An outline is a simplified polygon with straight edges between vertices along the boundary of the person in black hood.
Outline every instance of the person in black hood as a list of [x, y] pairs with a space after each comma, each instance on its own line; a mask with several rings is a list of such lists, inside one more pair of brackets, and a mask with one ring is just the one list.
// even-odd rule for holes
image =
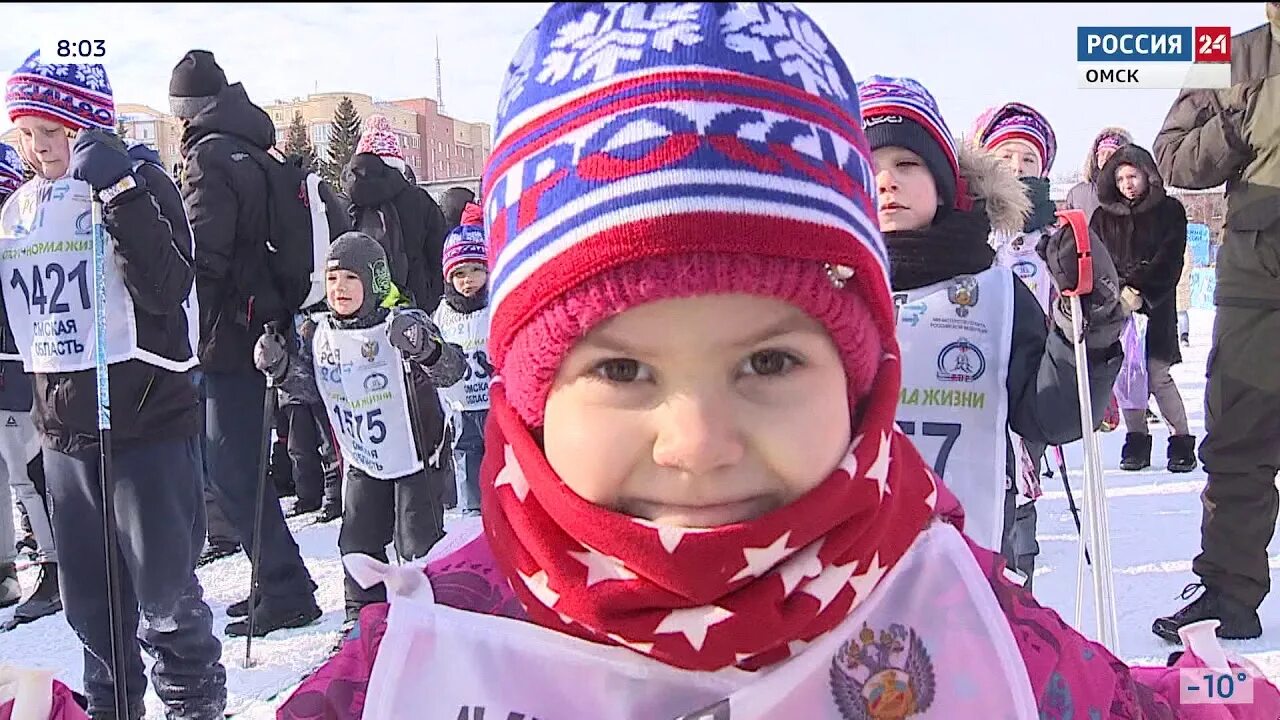
[[[1175, 294], [1184, 263], [1187, 221], [1185, 209], [1178, 199], [1168, 196], [1154, 160], [1147, 150], [1131, 144], [1118, 148], [1103, 167], [1097, 180], [1099, 206], [1089, 225], [1112, 253], [1122, 285], [1122, 299], [1130, 311], [1146, 315], [1146, 364], [1149, 390], [1173, 432], [1169, 439], [1167, 469], [1171, 472], [1189, 472], [1196, 467], [1194, 436], [1190, 435], [1185, 407], [1169, 369], [1182, 360], [1178, 341]], [[1152, 446], [1144, 409], [1123, 411], [1127, 434], [1120, 463], [1123, 470], [1139, 470], [1149, 466]]]
[[[185, 161], [183, 192], [195, 241], [196, 287], [200, 310], [199, 358], [204, 372], [208, 482], [220, 507], [235, 527], [243, 548], [250, 549], [259, 498], [257, 490], [259, 444], [263, 433], [262, 412], [266, 390], [265, 378], [252, 366], [252, 346], [266, 321], [291, 326], [292, 309], [286, 307], [267, 269], [268, 214], [267, 177], [250, 152], [271, 149], [276, 134], [269, 116], [250, 101], [241, 83], [230, 85], [211, 52], [193, 49], [173, 69], [169, 91], [171, 109], [184, 125], [181, 143]], [[275, 498], [263, 497], [260, 541], [260, 600], [255, 621], [255, 633], [308, 624], [320, 616], [313, 584]], [[248, 604], [245, 600], [228, 608], [229, 617], [248, 615]], [[246, 623], [234, 623], [227, 628], [228, 634], [243, 634]]]
[[445, 191], [442, 198], [441, 207], [445, 217], [447, 227], [450, 231], [462, 224], [462, 215], [468, 203], [474, 203], [476, 199], [475, 193], [464, 187], [451, 187]]
[[343, 170], [343, 184], [350, 194], [352, 227], [378, 240], [387, 255], [393, 280], [416, 306], [428, 313], [433, 313], [445, 291], [441, 263], [444, 238], [447, 233], [444, 216], [439, 207], [426, 191], [409, 182], [405, 174], [407, 168], [397, 139], [386, 116], [372, 114], [366, 121], [356, 152]]

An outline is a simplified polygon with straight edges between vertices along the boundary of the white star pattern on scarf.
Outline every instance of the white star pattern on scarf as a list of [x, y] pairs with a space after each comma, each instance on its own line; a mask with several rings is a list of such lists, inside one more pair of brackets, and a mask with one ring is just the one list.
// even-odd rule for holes
[[850, 578], [848, 584], [855, 590], [857, 602], [862, 602], [886, 573], [888, 568], [880, 563], [878, 551], [873, 556], [865, 571]]
[[743, 549], [743, 554], [747, 564], [734, 576], [729, 579], [730, 583], [746, 578], [759, 576], [773, 567], [788, 554], [789, 550], [786, 545], [792, 532], [787, 531], [771, 544], [761, 548], [754, 548], [748, 547]]
[[672, 610], [653, 631], [655, 635], [682, 633], [696, 652], [701, 650], [710, 627], [726, 620], [733, 616], [732, 611], [716, 606]]
[[782, 580], [784, 592], [783, 598], [789, 597], [803, 579], [818, 576], [822, 571], [822, 564], [818, 557], [819, 552], [824, 543], [824, 539], [819, 539], [804, 548], [801, 552], [790, 558], [778, 568], [777, 574]]
[[798, 656], [810, 644], [806, 641], [802, 640], [796, 640], [794, 641], [790, 641], [787, 646], [789, 652], [792, 657]]
[[515, 454], [511, 446], [508, 444], [504, 446], [504, 454], [505, 462], [495, 481], [495, 490], [504, 485], [510, 486], [520, 502], [524, 502], [529, 492], [528, 481], [520, 467]]
[[801, 591], [819, 600], [820, 604], [818, 611], [820, 614], [831, 603], [839, 592], [845, 587], [858, 564], [856, 560], [843, 565], [832, 565], [827, 568], [816, 578], [807, 582]]
[[629, 648], [643, 654], [647, 655], [651, 654], [654, 643], [650, 643], [632, 642], [627, 640], [616, 634], [610, 633], [606, 636], [621, 645]]
[[847, 453], [838, 466], [838, 469], [845, 471], [851, 479], [857, 477], [858, 463], [855, 452], [864, 436], [859, 434], [851, 443]]
[[568, 552], [569, 556], [585, 565], [587, 569], [586, 585], [587, 589], [598, 583], [611, 580], [632, 580], [637, 579], [636, 575], [627, 569], [622, 561], [614, 557], [606, 555], [584, 544], [585, 552]]
[[872, 466], [867, 470], [866, 478], [877, 483], [881, 499], [890, 492], [887, 480], [888, 476], [890, 457], [889, 451], [890, 447], [889, 439], [887, 434], [881, 433], [880, 445], [877, 457]]
[[528, 576], [517, 570], [517, 572], [526, 586], [542, 604], [548, 608], [553, 608], [560, 598], [559, 594], [549, 588], [546, 570], [540, 570], [532, 576]]

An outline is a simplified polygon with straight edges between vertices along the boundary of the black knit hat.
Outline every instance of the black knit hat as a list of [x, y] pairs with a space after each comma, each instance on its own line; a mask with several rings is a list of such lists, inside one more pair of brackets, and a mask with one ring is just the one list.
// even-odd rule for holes
[[927, 130], [915, 121], [900, 115], [879, 115], [865, 122], [864, 133], [872, 150], [893, 146], [907, 148], [921, 157], [934, 180], [939, 198], [940, 210], [952, 208], [955, 204], [957, 190], [955, 177], [950, 163], [944, 150]]
[[385, 252], [378, 242], [364, 233], [352, 231], [341, 234], [331, 245], [326, 258], [325, 270], [344, 270], [357, 274], [363, 286], [364, 295], [361, 306], [355, 316], [360, 317], [375, 311], [392, 291], [393, 285]]
[[190, 119], [210, 104], [213, 100], [228, 84], [224, 71], [217, 63], [212, 53], [202, 50], [193, 50], [188, 52], [172, 71], [169, 89], [171, 111], [180, 118]]

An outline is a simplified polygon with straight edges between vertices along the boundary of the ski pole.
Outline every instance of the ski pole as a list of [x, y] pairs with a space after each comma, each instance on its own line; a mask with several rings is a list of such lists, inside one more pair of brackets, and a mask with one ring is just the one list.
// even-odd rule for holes
[[122, 625], [123, 615], [119, 566], [118, 529], [114, 506], [114, 484], [112, 460], [109, 377], [107, 355], [106, 309], [107, 305], [105, 271], [106, 239], [103, 204], [94, 192], [91, 204], [95, 303], [94, 301], [94, 342], [100, 457], [100, 478], [106, 559], [106, 587], [108, 598], [108, 621], [110, 633], [111, 673], [114, 693], [115, 710], [117, 718], [128, 718], [126, 679], [123, 674], [124, 670], [125, 642]]
[[1114, 654], [1119, 655], [1118, 634], [1109, 539], [1109, 529], [1102, 467], [1093, 418], [1083, 311], [1081, 297], [1093, 292], [1093, 260], [1086, 216], [1081, 210], [1067, 210], [1055, 213], [1070, 226], [1076, 242], [1078, 277], [1076, 289], [1062, 289], [1062, 294], [1070, 299], [1072, 329], [1085, 458], [1085, 507], [1089, 522], [1088, 542], [1092, 546], [1096, 628], [1098, 640]]
[[[1075, 525], [1082, 545], [1085, 543], [1078, 506], [1076, 504], [1071, 487], [1068, 480], [1068, 476], [1064, 453], [1060, 446], [1055, 446], [1054, 449], [1059, 469], [1061, 475], [1069, 506], [1070, 511], [1073, 516]], [[1086, 547], [1084, 551], [1084, 556], [1085, 562], [1092, 564]]]
[[[263, 410], [263, 429], [259, 455], [258, 475], [255, 516], [252, 541], [251, 557], [251, 585], [248, 602], [247, 632], [244, 663], [245, 668], [252, 668], [251, 648], [255, 629], [256, 606], [259, 589], [259, 575], [261, 540], [261, 533], [266, 491], [267, 468], [276, 408], [276, 396], [275, 385], [268, 374], [265, 391]], [[275, 322], [269, 322], [264, 325], [264, 334], [278, 333]]]

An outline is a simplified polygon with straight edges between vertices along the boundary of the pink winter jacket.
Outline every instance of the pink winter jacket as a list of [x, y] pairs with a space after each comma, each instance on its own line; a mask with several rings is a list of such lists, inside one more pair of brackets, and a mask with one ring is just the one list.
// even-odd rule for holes
[[[1280, 718], [1280, 693], [1267, 683], [1255, 682], [1255, 703], [1249, 706], [1180, 706], [1178, 668], [1206, 666], [1187, 651], [1173, 668], [1129, 667], [1098, 644], [1085, 638], [1061, 620], [1055, 611], [1040, 606], [1026, 590], [1004, 578], [1002, 557], [969, 543], [972, 550], [1010, 624], [1025, 663], [1042, 720], [1091, 718], [1119, 720], [1243, 720], [1247, 718]], [[277, 711], [277, 720], [359, 720], [376, 652], [386, 628], [387, 603], [365, 607], [358, 626], [344, 643], [339, 653], [309, 677]], [[499, 572], [484, 535], [466, 545], [426, 567], [436, 602], [466, 610], [523, 619], [525, 613]], [[940, 498], [940, 514], [950, 522], [963, 523], [954, 499]]]
[[[48, 720], [90, 720], [88, 715], [77, 703], [71, 689], [58, 680], [52, 680], [51, 703]], [[0, 701], [0, 720], [11, 720], [16, 700]]]

